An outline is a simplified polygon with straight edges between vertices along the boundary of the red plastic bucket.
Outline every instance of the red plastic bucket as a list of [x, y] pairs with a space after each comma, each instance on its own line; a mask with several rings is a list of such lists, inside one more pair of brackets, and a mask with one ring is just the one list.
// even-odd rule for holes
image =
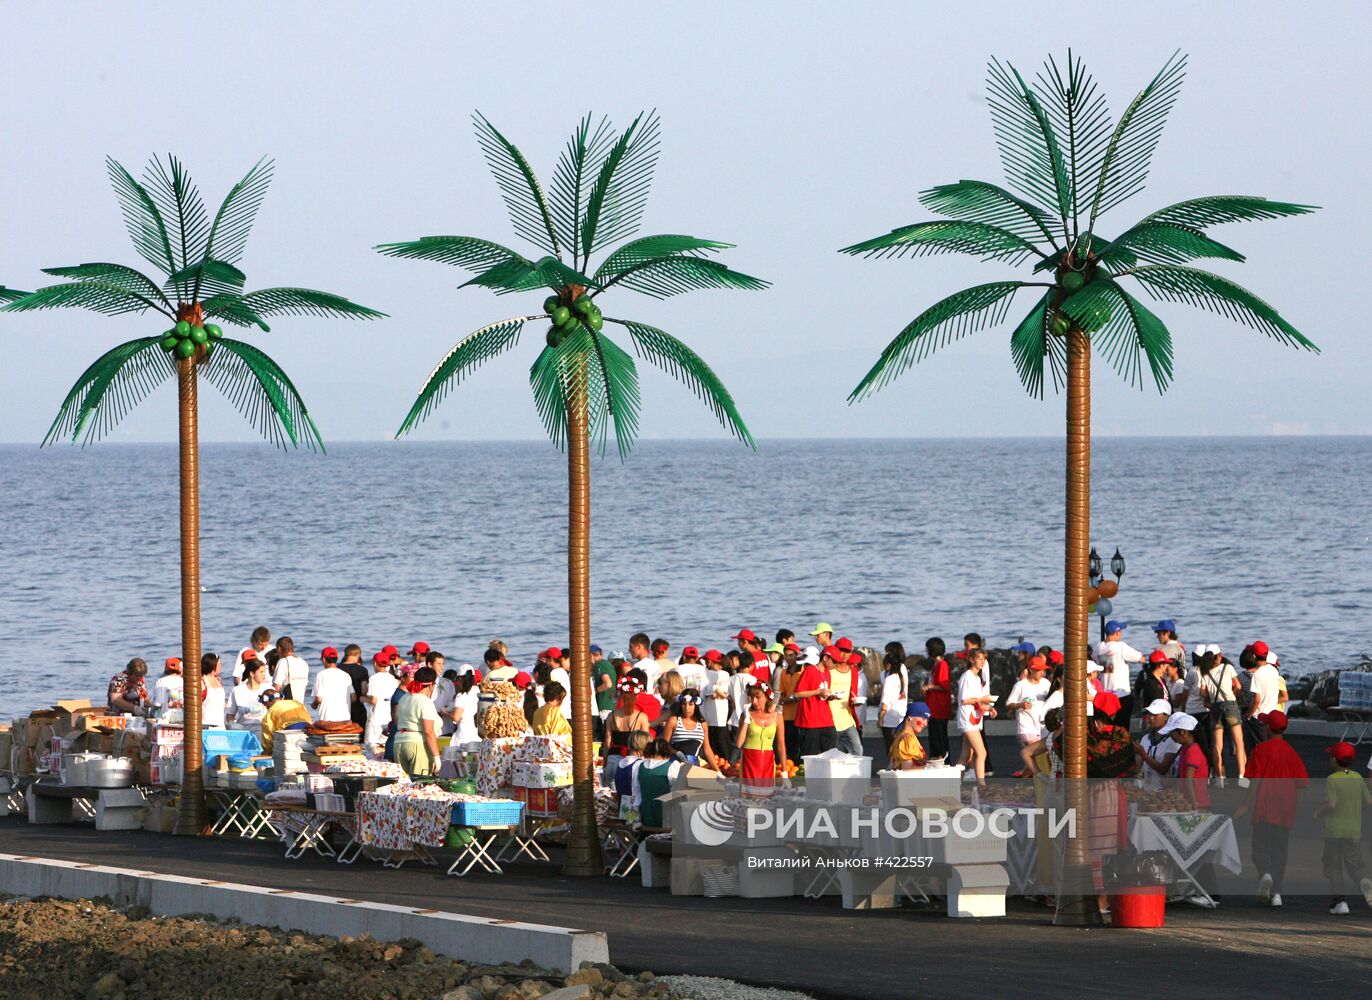
[[1138, 886], [1109, 895], [1112, 926], [1118, 928], [1159, 928], [1164, 926], [1166, 895], [1166, 886]]

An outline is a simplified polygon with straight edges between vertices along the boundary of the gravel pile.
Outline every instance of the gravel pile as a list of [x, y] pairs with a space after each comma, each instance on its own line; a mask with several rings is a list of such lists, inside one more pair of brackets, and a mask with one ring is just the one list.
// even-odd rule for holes
[[[678, 1000], [703, 994], [677, 992], [665, 981], [645, 972], [633, 977], [606, 965], [588, 966], [566, 977], [532, 965], [476, 966], [437, 956], [417, 941], [382, 942], [365, 938], [328, 938], [198, 918], [157, 918], [138, 908], [122, 913], [101, 901], [45, 899], [0, 899], [0, 998], [7, 1000], [145, 1000], [285, 1000], [535, 1000], [560, 989], [594, 1000]], [[726, 992], [708, 996], [741, 997], [746, 994]]]
[[724, 979], [694, 976], [667, 976], [659, 980], [669, 986], [674, 996], [689, 1000], [812, 1000], [808, 995], [792, 991], [748, 986]]

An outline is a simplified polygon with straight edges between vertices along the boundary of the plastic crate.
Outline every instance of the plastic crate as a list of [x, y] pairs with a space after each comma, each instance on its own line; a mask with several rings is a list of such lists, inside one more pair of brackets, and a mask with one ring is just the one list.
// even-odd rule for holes
[[223, 730], [216, 729], [202, 731], [202, 743], [204, 759], [211, 760], [218, 756], [227, 756], [233, 758], [248, 758], [262, 753], [262, 748], [257, 736], [254, 732], [246, 730]]
[[453, 804], [451, 820], [454, 826], [512, 826], [520, 822], [525, 803], [511, 800], [494, 800], [486, 802], [465, 802]]

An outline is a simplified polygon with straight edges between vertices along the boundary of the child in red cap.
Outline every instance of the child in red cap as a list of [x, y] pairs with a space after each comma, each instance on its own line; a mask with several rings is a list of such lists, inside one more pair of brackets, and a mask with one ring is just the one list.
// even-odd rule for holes
[[1234, 814], [1237, 819], [1251, 812], [1253, 825], [1252, 857], [1260, 876], [1257, 892], [1260, 903], [1271, 906], [1282, 906], [1281, 891], [1288, 857], [1289, 837], [1295, 822], [1297, 805], [1297, 790], [1309, 785], [1307, 770], [1299, 755], [1284, 738], [1289, 720], [1283, 711], [1273, 711], [1261, 717], [1271, 736], [1256, 746], [1247, 760], [1244, 775], [1250, 782], [1246, 801], [1239, 805]]
[[1316, 811], [1316, 818], [1322, 818], [1324, 839], [1323, 870], [1331, 885], [1331, 903], [1329, 912], [1334, 915], [1348, 915], [1349, 909], [1345, 894], [1345, 877], [1358, 883], [1365, 900], [1372, 907], [1372, 879], [1366, 877], [1361, 854], [1362, 811], [1365, 806], [1372, 803], [1372, 793], [1359, 775], [1351, 769], [1357, 755], [1355, 748], [1345, 741], [1339, 741], [1328, 748], [1335, 769], [1326, 779], [1325, 803]]

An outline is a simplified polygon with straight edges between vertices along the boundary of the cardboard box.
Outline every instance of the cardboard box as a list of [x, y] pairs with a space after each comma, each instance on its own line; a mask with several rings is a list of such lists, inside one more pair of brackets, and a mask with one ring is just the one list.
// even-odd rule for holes
[[143, 829], [150, 832], [169, 834], [174, 830], [177, 814], [177, 809], [167, 806], [150, 806], [146, 807], [143, 824]]
[[6, 728], [0, 731], [0, 769], [8, 770], [11, 766], [11, 756], [14, 745], [14, 734]]
[[75, 721], [75, 717], [82, 709], [91, 710], [93, 705], [89, 699], [68, 699], [56, 701], [53, 710], [57, 716], [58, 728], [65, 732], [80, 727]]
[[13, 746], [19, 748], [27, 746], [28, 724], [28, 718], [15, 718], [12, 723], [10, 729]]
[[124, 715], [112, 714], [93, 710], [88, 713], [81, 713], [78, 717], [80, 723], [85, 728], [95, 730], [112, 730], [125, 728], [130, 718]]
[[58, 740], [58, 744], [54, 744], [54, 752], [75, 753], [99, 750], [100, 734], [82, 729], [76, 729], [64, 733]]
[[557, 815], [559, 802], [557, 794], [557, 788], [531, 788], [527, 789], [526, 811], [528, 815], [544, 817]]
[[152, 730], [152, 744], [160, 746], [183, 746], [185, 739], [184, 728], [180, 726], [155, 725]]
[[[541, 762], [522, 765], [527, 771], [527, 785], [532, 789], [548, 789], [571, 785], [573, 781], [572, 763], [549, 763]], [[522, 766], [516, 763], [517, 768]]]
[[26, 732], [26, 746], [33, 748], [49, 743], [52, 737], [52, 732], [59, 717], [57, 712], [50, 710], [41, 710], [31, 713], [27, 721]]

